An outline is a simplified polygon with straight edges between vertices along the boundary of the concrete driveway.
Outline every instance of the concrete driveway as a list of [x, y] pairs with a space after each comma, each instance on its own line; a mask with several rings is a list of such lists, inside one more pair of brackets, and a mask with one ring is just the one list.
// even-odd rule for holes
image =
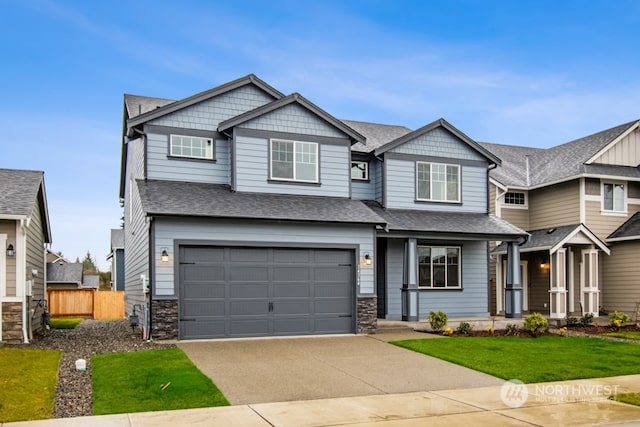
[[[504, 384], [503, 380], [443, 361], [394, 346], [384, 341], [395, 338], [388, 335], [349, 336], [221, 340], [201, 342], [181, 342], [177, 345], [182, 349], [204, 374], [211, 378], [233, 405], [372, 395], [491, 386]], [[429, 335], [414, 333], [403, 333], [398, 339], [425, 338]]]

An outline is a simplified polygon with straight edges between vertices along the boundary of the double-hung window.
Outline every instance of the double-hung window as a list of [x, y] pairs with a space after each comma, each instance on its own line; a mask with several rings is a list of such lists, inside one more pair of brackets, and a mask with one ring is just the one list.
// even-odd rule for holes
[[212, 160], [214, 157], [213, 139], [194, 136], [174, 135], [170, 135], [170, 156], [177, 157], [181, 157], [197, 159]]
[[603, 210], [613, 212], [626, 212], [625, 201], [625, 192], [624, 185], [620, 183], [603, 183]]
[[369, 179], [369, 166], [368, 162], [364, 161], [351, 161], [351, 180], [358, 180], [365, 181]]
[[440, 163], [416, 162], [416, 174], [417, 200], [423, 201], [446, 202], [460, 202], [460, 166]]
[[418, 246], [419, 286], [422, 288], [461, 288], [461, 283], [460, 252], [460, 247], [432, 246]]
[[298, 181], [307, 182], [318, 182], [318, 143], [292, 141], [272, 139], [270, 148], [271, 154], [270, 177], [274, 180]]

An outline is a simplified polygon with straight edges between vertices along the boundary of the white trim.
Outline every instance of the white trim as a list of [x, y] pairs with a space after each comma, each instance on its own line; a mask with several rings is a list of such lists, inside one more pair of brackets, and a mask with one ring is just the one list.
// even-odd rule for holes
[[496, 186], [496, 191], [494, 203], [494, 207], [495, 211], [494, 213], [497, 217], [501, 217], [502, 213], [502, 205], [499, 198], [503, 197], [506, 192], [506, 190], [509, 188], [500, 186]]
[[581, 224], [573, 231], [565, 237], [565, 238], [550, 249], [550, 255], [557, 251], [570, 241], [574, 237], [580, 232], [583, 232], [597, 247], [608, 255], [610, 255], [610, 249], [602, 242], [591, 232], [583, 225]]
[[[585, 201], [602, 203], [602, 195], [583, 195], [583, 200]], [[585, 221], [580, 221], [583, 222]]]
[[[7, 272], [7, 257], [6, 253], [7, 241], [7, 234], [0, 234], [0, 293], [0, 297], [5, 296], [6, 294]], [[0, 315], [0, 330], [1, 328], [1, 317]]]
[[640, 235], [635, 235], [637, 236], [630, 236], [614, 238], [610, 238], [605, 241], [609, 242], [618, 242], [629, 241], [638, 240], [640, 239]]
[[[609, 215], [611, 214], [618, 215], [622, 214], [626, 216], [628, 210], [627, 203], [627, 196], [628, 186], [626, 181], [614, 180], [601, 180], [601, 213], [604, 215]], [[614, 186], [614, 191], [616, 186], [622, 186], [623, 192], [623, 210], [612, 210], [605, 209], [605, 185], [610, 185]], [[615, 204], [615, 198], [611, 201]]]
[[637, 121], [633, 124], [625, 131], [612, 141], [610, 142], [584, 163], [586, 164], [590, 164], [594, 162], [601, 156], [611, 148], [618, 143], [627, 136], [634, 130], [637, 128], [640, 121]]
[[494, 184], [497, 187], [504, 191], [505, 191], [509, 188], [505, 185], [504, 185], [491, 176], [489, 179], [489, 182]]
[[[290, 140], [275, 138], [271, 138], [269, 141], [269, 179], [275, 181], [310, 183], [319, 183], [319, 174], [320, 154], [319, 145], [317, 142]], [[293, 157], [292, 163], [293, 167], [293, 177], [289, 178], [273, 177], [273, 141], [278, 142], [290, 143], [293, 145], [293, 149], [292, 153]], [[315, 147], [315, 156], [316, 160], [315, 165], [315, 180], [305, 180], [296, 178], [296, 144], [306, 144]]]
[[[633, 198], [627, 197], [627, 205], [640, 205], [640, 198]], [[627, 195], [628, 197], [628, 192]]]
[[[502, 199], [503, 207], [511, 209], [528, 209], [529, 205], [528, 206], [529, 199], [528, 195], [528, 191], [524, 190], [516, 190], [508, 189], [503, 195]], [[524, 204], [516, 204], [506, 203], [506, 196], [508, 193], [521, 194], [524, 196]]]
[[[215, 141], [211, 138], [203, 137], [199, 136], [176, 134], [171, 134], [169, 138], [169, 156], [189, 159], [210, 160], [214, 160]], [[174, 137], [179, 138], [188, 138], [193, 139], [204, 140], [209, 146], [209, 151], [208, 156], [200, 156], [177, 154], [173, 154]], [[179, 147], [182, 149], [182, 145]]]
[[575, 310], [575, 273], [575, 266], [574, 253], [571, 247], [567, 248], [568, 258], [568, 264], [567, 268], [568, 272], [568, 279], [567, 283], [568, 293], [568, 309], [569, 313], [573, 313]]
[[[441, 203], [461, 203], [461, 167], [459, 164], [445, 163], [421, 161], [416, 161], [415, 166], [415, 196], [417, 201], [423, 201]], [[438, 165], [445, 166], [445, 197], [443, 200], [430, 198], [428, 199], [419, 197], [419, 176], [418, 169], [419, 165], [424, 165], [426, 164], [430, 165], [429, 169], [429, 174], [430, 196], [433, 196], [433, 178], [432, 180], [433, 169], [431, 165]], [[448, 187], [446, 179], [447, 175], [447, 166], [455, 167], [457, 170], [457, 200], [451, 200], [447, 199], [447, 189]]]
[[597, 174], [581, 173], [553, 181], [547, 182], [540, 184], [527, 187], [513, 186], [508, 187], [514, 189], [531, 190], [548, 187], [553, 185], [571, 181], [582, 177], [587, 178], [595, 178], [609, 180], [624, 180], [629, 181], [640, 182], [640, 178], [629, 177], [625, 177], [617, 175], [607, 175]]
[[14, 220], [12, 221], [19, 220], [26, 220], [30, 217], [27, 215], [18, 215], [4, 214], [0, 214], [0, 219], [5, 220]]

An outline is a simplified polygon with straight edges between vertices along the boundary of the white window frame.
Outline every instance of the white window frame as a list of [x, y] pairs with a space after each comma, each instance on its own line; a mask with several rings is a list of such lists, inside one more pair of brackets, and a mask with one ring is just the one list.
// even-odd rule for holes
[[[461, 203], [461, 168], [459, 164], [454, 164], [431, 162], [427, 162], [417, 161], [415, 168], [415, 187], [416, 200], [441, 203]], [[430, 195], [433, 196], [433, 165], [445, 166], [445, 198], [441, 200], [440, 199], [428, 198], [421, 198], [419, 195], [419, 175], [418, 170], [420, 165], [429, 165], [430, 167], [429, 175]], [[446, 193], [448, 186], [446, 180], [446, 171], [447, 167], [452, 167], [457, 169], [457, 199], [448, 201]]]
[[[603, 213], [610, 214], [627, 214], [627, 189], [628, 187], [625, 182], [607, 181], [603, 181], [601, 185], [601, 208]], [[610, 185], [615, 186], [622, 186], [623, 191], [622, 210], [607, 209], [605, 205], [605, 185]], [[614, 193], [613, 205], [615, 206], [615, 191]]]
[[[270, 180], [292, 182], [296, 182], [319, 183], [319, 164], [320, 160], [319, 149], [319, 144], [314, 142], [277, 139], [270, 139], [269, 150], [269, 176]], [[293, 146], [293, 178], [274, 177], [273, 172], [273, 142], [286, 143], [291, 143]], [[315, 151], [315, 179], [311, 180], [297, 179], [297, 163], [296, 159], [298, 150], [304, 145], [314, 147]]]
[[[462, 289], [462, 246], [451, 246], [453, 245], [445, 246], [418, 245], [417, 249], [418, 281], [418, 287], [421, 289], [449, 290]], [[445, 253], [450, 249], [455, 249], [458, 251], [457, 276], [457, 286], [448, 286], [448, 264], [444, 263], [445, 279], [445, 286], [443, 287], [434, 286], [433, 282], [433, 273], [434, 265], [431, 256], [430, 267], [429, 269], [431, 278], [430, 282], [431, 286], [422, 286], [420, 278], [420, 261], [419, 256], [421, 248], [428, 248], [432, 251], [435, 249], [445, 249]]]
[[[171, 134], [169, 144], [169, 156], [189, 159], [208, 160], [214, 160], [214, 152], [215, 151], [213, 139], [199, 136], [185, 135], [175, 134]], [[174, 152], [174, 147], [177, 147], [177, 140], [180, 139], [181, 144], [183, 143], [182, 139], [188, 139], [192, 140], [190, 141], [197, 140], [202, 141], [206, 143], [205, 150], [206, 152], [208, 145], [208, 153], [207, 151], [204, 156], [191, 155], [187, 155], [180, 153], [178, 154]]]
[[[504, 193], [503, 200], [503, 205], [509, 208], [518, 208], [522, 209], [524, 208], [528, 208], [528, 195], [526, 191], [512, 190], [514, 191], [508, 191]], [[524, 203], [522, 204], [508, 203], [507, 200], [507, 195], [509, 194], [522, 194], [524, 199]]]
[[[354, 160], [352, 161], [351, 162], [351, 179], [357, 181], [368, 181], [369, 179], [369, 162], [367, 161], [360, 161]], [[365, 177], [354, 177], [353, 174], [353, 169], [354, 167], [358, 167], [358, 169], [364, 172]], [[362, 164], [363, 165], [365, 166], [363, 170], [359, 168]]]

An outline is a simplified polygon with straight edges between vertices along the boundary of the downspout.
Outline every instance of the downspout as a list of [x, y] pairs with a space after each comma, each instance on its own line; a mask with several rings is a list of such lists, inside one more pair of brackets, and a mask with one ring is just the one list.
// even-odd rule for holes
[[[27, 262], [26, 253], [27, 249], [26, 228], [30, 223], [30, 218], [22, 218], [20, 221], [20, 228], [21, 234], [20, 238], [22, 241], [22, 252], [25, 252], [21, 257], [21, 261], [24, 261], [21, 266], [16, 265], [16, 277], [19, 273], [23, 278], [20, 285], [22, 288], [22, 323], [23, 343], [30, 344], [27, 323], [28, 318], [27, 313], [28, 298], [26, 290], [26, 272]], [[19, 238], [16, 234], [16, 240]]]
[[[146, 339], [151, 342], [152, 339], [152, 298], [154, 287], [155, 259], [154, 255], [155, 239], [155, 232], [154, 217], [149, 215], [147, 224], [148, 232], [148, 241], [149, 273], [147, 278], [149, 282], [148, 295], [147, 333]], [[143, 292], [145, 291], [144, 287], [147, 284], [143, 284]]]

